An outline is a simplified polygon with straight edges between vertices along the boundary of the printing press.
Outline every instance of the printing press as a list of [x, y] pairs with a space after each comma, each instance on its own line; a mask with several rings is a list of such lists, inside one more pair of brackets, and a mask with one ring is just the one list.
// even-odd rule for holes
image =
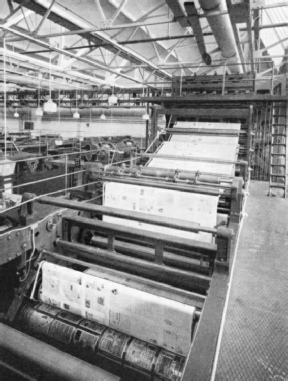
[[248, 160], [239, 159], [239, 137], [243, 134], [240, 123], [179, 122], [173, 127], [160, 131], [158, 137], [165, 137], [154, 153], [145, 152], [134, 157], [136, 165], [107, 165], [88, 163], [84, 191], [92, 197], [82, 202], [64, 197], [40, 197], [35, 202], [33, 194], [23, 194], [21, 209], [7, 212], [6, 219], [12, 222], [0, 236], [3, 247], [0, 260], [2, 305], [0, 329], [1, 367], [21, 379], [66, 380], [198, 380], [199, 368], [211, 375], [226, 294], [230, 269], [235, 249], [249, 175]]

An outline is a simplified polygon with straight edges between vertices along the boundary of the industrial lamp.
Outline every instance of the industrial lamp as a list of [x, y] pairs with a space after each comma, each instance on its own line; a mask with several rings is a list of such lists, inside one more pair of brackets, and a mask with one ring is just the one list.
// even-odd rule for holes
[[73, 114], [73, 118], [75, 119], [79, 119], [80, 117], [80, 115], [76, 110]]
[[19, 114], [17, 110], [17, 108], [14, 114], [14, 117], [17, 118], [19, 118]]
[[117, 105], [118, 100], [117, 96], [112, 93], [110, 97], [109, 95], [108, 101], [108, 104], [112, 106], [113, 105]]
[[53, 113], [57, 112], [57, 104], [53, 102], [53, 101], [50, 97], [43, 105], [43, 110], [48, 113]]
[[49, 85], [49, 98], [43, 105], [43, 110], [48, 113], [53, 113], [57, 112], [57, 104], [53, 102], [51, 95], [51, 52], [50, 55], [50, 68]]
[[0, 161], [0, 177], [2, 177], [12, 175], [14, 174], [15, 166], [16, 166], [16, 162], [15, 161], [7, 160], [9, 159], [5, 159]]
[[76, 110], [73, 114], [73, 118], [75, 119], [79, 119], [80, 117], [80, 115], [77, 110], [77, 88], [76, 90]]
[[144, 115], [143, 113], [142, 119], [148, 121], [149, 119], [149, 115], [150, 114], [146, 113]]
[[43, 111], [41, 107], [37, 107], [36, 112], [35, 110], [35, 115], [39, 117], [42, 117], [43, 115]]
[[102, 114], [100, 116], [101, 121], [102, 120], [106, 120], [106, 117], [103, 111], [102, 110]]

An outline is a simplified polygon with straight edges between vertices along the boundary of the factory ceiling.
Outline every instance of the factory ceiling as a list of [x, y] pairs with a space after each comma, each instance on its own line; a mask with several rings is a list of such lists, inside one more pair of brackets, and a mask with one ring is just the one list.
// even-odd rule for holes
[[[288, 38], [287, 20], [288, 14], [288, 2], [279, 2], [271, 0], [202, 0], [191, 2], [185, 2], [181, 0], [45, 0], [2, 0], [0, 14], [0, 82], [4, 82], [4, 70], [9, 88], [47, 88], [72, 90], [76, 88], [87, 90], [112, 88], [169, 88], [173, 76], [181, 76], [230, 72], [262, 71], [266, 76], [273, 68], [278, 69], [283, 62], [283, 56]], [[267, 61], [267, 65], [258, 65], [263, 60]]]

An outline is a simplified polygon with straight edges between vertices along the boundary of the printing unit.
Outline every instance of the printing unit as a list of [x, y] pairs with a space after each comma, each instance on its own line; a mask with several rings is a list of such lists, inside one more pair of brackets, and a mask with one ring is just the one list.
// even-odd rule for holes
[[[91, 164], [87, 166], [83, 192], [94, 196], [94, 201], [42, 196], [35, 201], [33, 195], [24, 193], [18, 219], [19, 224], [3, 233], [0, 240], [5, 243], [5, 251], [1, 257], [2, 272], [9, 268], [15, 284], [15, 297], [10, 289], [7, 295], [7, 310], [3, 311], [1, 327], [7, 363], [16, 355], [20, 370], [29, 360], [32, 374], [39, 371], [45, 380], [45, 370], [65, 379], [76, 379], [80, 374], [71, 375], [69, 369], [59, 371], [60, 364], [68, 355], [88, 363], [81, 371], [85, 378], [92, 368], [97, 372], [107, 372], [104, 379], [188, 380], [192, 369], [199, 366], [199, 357], [204, 350], [206, 366], [212, 366], [223, 305], [245, 197], [245, 185], [249, 176], [247, 160], [239, 160], [239, 138], [243, 132], [240, 123], [180, 122], [158, 134], [158, 147], [154, 154], [139, 154], [138, 161], [147, 162], [138, 166]], [[57, 363], [51, 362], [55, 355], [43, 356], [25, 349], [29, 339], [45, 353], [52, 347], [57, 349]], [[13, 335], [26, 344], [22, 347], [13, 342]], [[4, 279], [3, 292], [8, 287]]]

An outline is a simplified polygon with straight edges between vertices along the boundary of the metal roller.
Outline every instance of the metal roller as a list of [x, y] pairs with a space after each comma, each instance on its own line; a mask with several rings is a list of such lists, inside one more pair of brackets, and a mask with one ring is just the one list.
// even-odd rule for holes
[[[103, 358], [110, 368], [116, 368], [116, 364], [123, 368], [124, 375], [132, 369], [137, 375], [137, 371], [145, 375], [145, 380], [152, 380], [180, 381], [185, 363], [185, 357], [176, 354], [161, 348], [155, 345], [132, 337], [128, 335], [94, 322], [90, 321], [72, 313], [41, 303], [38, 304], [29, 302], [24, 305], [18, 316], [18, 323], [20, 328], [35, 336], [48, 341], [56, 345], [65, 346], [73, 353], [77, 353], [81, 358], [86, 359], [95, 363], [103, 363]], [[101, 381], [107, 379], [101, 377]]]
[[108, 173], [119, 174], [123, 174], [137, 176], [141, 177], [141, 176], [165, 179], [170, 179], [168, 180], [174, 181], [177, 179], [181, 180], [185, 180], [194, 182], [197, 181], [211, 183], [220, 184], [221, 180], [219, 176], [208, 175], [194, 172], [182, 171], [178, 171], [166, 169], [156, 168], [143, 167], [139, 167], [133, 166], [135, 167], [106, 166], [104, 171]]
[[[119, 377], [111, 374], [106, 371], [85, 362], [79, 359], [61, 351], [45, 343], [27, 335], [4, 324], [0, 323], [0, 348], [5, 349], [5, 354], [10, 353], [15, 356], [18, 356], [25, 361], [32, 362], [41, 368], [45, 374], [41, 379], [47, 380], [56, 377], [61, 380], [74, 381], [84, 380], [95, 381], [116, 381], [121, 379]], [[33, 325], [34, 326], [37, 331], [37, 326]]]

